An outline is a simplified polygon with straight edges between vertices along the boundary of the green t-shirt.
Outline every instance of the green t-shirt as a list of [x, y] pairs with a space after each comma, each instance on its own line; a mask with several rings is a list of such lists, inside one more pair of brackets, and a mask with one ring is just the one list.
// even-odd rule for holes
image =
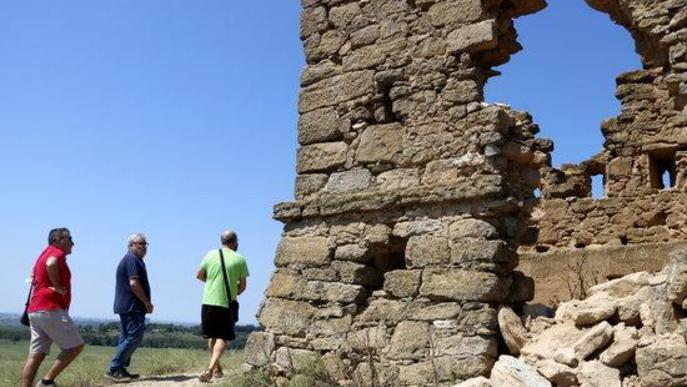
[[[205, 283], [202, 303], [206, 305], [213, 305], [217, 306], [228, 307], [227, 296], [222, 273], [219, 251], [217, 249], [208, 252], [201, 263], [200, 268], [204, 270], [206, 274], [206, 279]], [[228, 280], [231, 288], [231, 295], [233, 300], [237, 300], [238, 284], [239, 279], [248, 277], [249, 273], [246, 261], [241, 255], [227, 248], [223, 248], [224, 261], [228, 276]]]

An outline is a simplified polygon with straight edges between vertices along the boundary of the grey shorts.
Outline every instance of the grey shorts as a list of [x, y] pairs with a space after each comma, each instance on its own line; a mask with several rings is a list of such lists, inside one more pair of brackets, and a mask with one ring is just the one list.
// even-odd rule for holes
[[77, 327], [66, 311], [62, 310], [54, 311], [40, 311], [29, 313], [31, 337], [30, 346], [30, 354], [40, 353], [49, 354], [50, 348], [53, 342], [62, 350], [68, 350], [84, 344]]

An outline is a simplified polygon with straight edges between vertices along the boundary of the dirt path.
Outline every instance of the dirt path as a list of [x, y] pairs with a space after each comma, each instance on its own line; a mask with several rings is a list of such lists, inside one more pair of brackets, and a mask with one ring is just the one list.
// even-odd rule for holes
[[221, 379], [213, 379], [213, 383], [201, 383], [198, 379], [199, 373], [194, 373], [192, 374], [168, 375], [161, 376], [145, 377], [139, 380], [126, 383], [109, 384], [103, 387], [162, 387], [168, 386], [183, 387], [195, 387], [216, 385], [224, 381], [228, 381], [226, 377]]

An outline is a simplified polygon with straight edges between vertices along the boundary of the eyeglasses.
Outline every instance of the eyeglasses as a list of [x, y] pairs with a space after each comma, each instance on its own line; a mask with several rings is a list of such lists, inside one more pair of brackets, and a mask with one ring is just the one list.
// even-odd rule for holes
[[145, 246], [149, 245], [149, 243], [145, 241], [141, 242], [140, 241], [138, 242], [133, 242], [132, 244], [140, 245], [141, 246]]
[[59, 238], [59, 240], [63, 240], [66, 239], [71, 242], [73, 242], [73, 240], [71, 236], [63, 236]]

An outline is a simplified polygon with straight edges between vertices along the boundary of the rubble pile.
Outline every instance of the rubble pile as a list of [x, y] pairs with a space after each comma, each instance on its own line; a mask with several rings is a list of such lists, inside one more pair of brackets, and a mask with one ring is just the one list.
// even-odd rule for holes
[[542, 387], [546, 386], [621, 387], [670, 387], [687, 386], [687, 250], [679, 250], [672, 253], [670, 263], [659, 273], [638, 272], [592, 287], [591, 296], [583, 300], [573, 300], [560, 304], [553, 317], [542, 316], [526, 306], [520, 318], [508, 307], [501, 308], [498, 314], [499, 328], [510, 355], [501, 355], [492, 370], [490, 378], [480, 377], [467, 380], [455, 387]]

